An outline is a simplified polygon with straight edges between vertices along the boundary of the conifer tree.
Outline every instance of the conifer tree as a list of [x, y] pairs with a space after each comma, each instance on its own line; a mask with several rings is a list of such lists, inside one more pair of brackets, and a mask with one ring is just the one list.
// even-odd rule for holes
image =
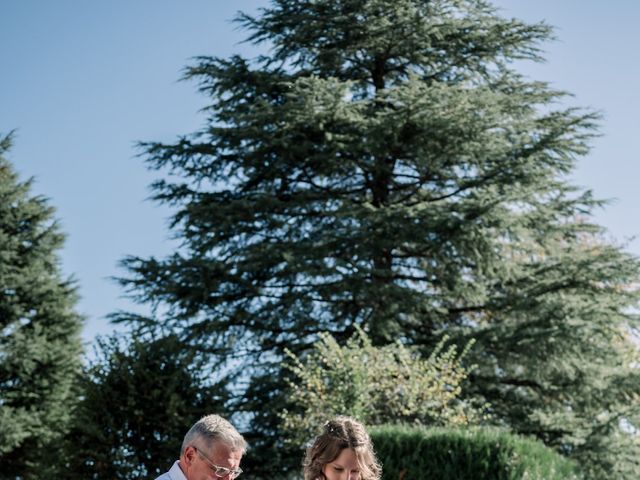
[[98, 338], [96, 342], [96, 355], [87, 367], [80, 383], [82, 397], [76, 410], [67, 443], [68, 461], [68, 478], [128, 480], [156, 478], [179, 457], [182, 441], [190, 426], [205, 414], [220, 411], [226, 400], [226, 386], [229, 382], [213, 385], [204, 364], [206, 360], [193, 350], [185, 349], [176, 335], [148, 338], [130, 338], [114, 335], [107, 338]]
[[74, 309], [77, 298], [76, 290], [72, 281], [64, 279], [60, 270], [58, 252], [64, 242], [52, 210], [45, 198], [30, 194], [32, 181], [21, 182], [4, 155], [11, 146], [11, 135], [0, 139], [0, 439], [0, 469], [2, 479], [28, 479], [55, 476], [62, 457], [61, 440], [67, 432], [75, 396], [73, 385], [79, 372], [81, 351], [80, 334], [82, 319]]
[[430, 351], [445, 334], [464, 345], [471, 337], [478, 342], [470, 354], [479, 367], [471, 377], [469, 392], [491, 403], [494, 422], [536, 437], [582, 463], [593, 478], [637, 478], [639, 455], [631, 431], [636, 422], [639, 381], [627, 332], [636, 326], [638, 260], [602, 239], [603, 230], [591, 220], [591, 213], [603, 203], [567, 181], [577, 159], [587, 154], [599, 119], [593, 112], [563, 106], [564, 93], [519, 75], [512, 64], [517, 60], [541, 61], [541, 46], [553, 35], [550, 26], [504, 18], [485, 0], [275, 0], [256, 17], [238, 16], [251, 41], [266, 44], [270, 53], [258, 59], [199, 57], [186, 73], [207, 97], [208, 122], [202, 129], [171, 144], [143, 143], [149, 166], [167, 174], [154, 184], [155, 199], [175, 207], [171, 231], [184, 242], [178, 251], [163, 259], [127, 258], [130, 277], [122, 281], [139, 300], [160, 307], [162, 324], [180, 328], [186, 341], [205, 345], [222, 360], [241, 365], [250, 382], [238, 407], [253, 413], [252, 429], [270, 446], [276, 437], [273, 412], [280, 410], [283, 349], [303, 353], [322, 330], [343, 341], [360, 325], [377, 346], [397, 339]]

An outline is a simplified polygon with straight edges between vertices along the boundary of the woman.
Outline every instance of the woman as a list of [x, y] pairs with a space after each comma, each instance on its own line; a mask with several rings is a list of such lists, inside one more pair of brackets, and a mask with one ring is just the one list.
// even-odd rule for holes
[[381, 469], [376, 460], [370, 438], [362, 424], [349, 417], [339, 416], [325, 423], [322, 432], [307, 450], [304, 465], [304, 480], [379, 480], [381, 476]]

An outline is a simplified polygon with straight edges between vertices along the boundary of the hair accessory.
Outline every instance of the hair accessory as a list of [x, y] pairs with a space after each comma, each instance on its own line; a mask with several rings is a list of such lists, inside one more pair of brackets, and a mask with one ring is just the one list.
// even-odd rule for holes
[[327, 421], [323, 426], [328, 433], [332, 435], [336, 435], [338, 434], [338, 430], [335, 425], [332, 425], [330, 421]]

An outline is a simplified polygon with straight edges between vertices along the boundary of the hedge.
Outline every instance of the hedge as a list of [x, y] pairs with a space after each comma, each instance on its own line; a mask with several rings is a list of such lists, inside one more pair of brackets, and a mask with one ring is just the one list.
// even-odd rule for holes
[[423, 427], [396, 425], [387, 425], [372, 428], [370, 433], [379, 460], [383, 467], [383, 480], [568, 480], [581, 479], [576, 466], [564, 457], [537, 441], [521, 437], [495, 429], [476, 428], [472, 429], [431, 429]]

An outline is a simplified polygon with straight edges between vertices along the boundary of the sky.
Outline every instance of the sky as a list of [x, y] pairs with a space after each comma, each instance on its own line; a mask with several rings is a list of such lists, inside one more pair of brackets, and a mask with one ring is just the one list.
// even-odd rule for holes
[[[268, 6], [268, 0], [118, 0], [88, 2], [79, 0], [4, 0], [0, 20], [0, 135], [15, 130], [13, 147], [7, 156], [23, 180], [34, 177], [33, 194], [47, 196], [68, 239], [59, 256], [63, 273], [75, 279], [81, 296], [77, 309], [86, 317], [83, 339], [89, 345], [95, 337], [115, 330], [105, 317], [116, 310], [146, 311], [129, 300], [112, 278], [127, 275], [118, 262], [127, 255], [164, 257], [176, 246], [167, 227], [170, 210], [149, 201], [149, 185], [159, 174], [147, 171], [135, 145], [139, 141], [174, 141], [178, 135], [191, 133], [203, 126], [206, 101], [191, 82], [179, 81], [184, 67], [198, 54], [225, 57], [236, 52], [252, 58], [261, 50], [242, 42], [246, 34], [230, 21], [239, 9], [254, 14], [259, 7]], [[518, 65], [518, 70], [533, 79], [549, 81], [554, 87], [573, 93], [569, 103], [602, 112], [601, 136], [593, 141], [592, 153], [580, 159], [572, 178], [573, 183], [593, 190], [596, 196], [613, 200], [595, 215], [595, 221], [608, 229], [609, 238], [640, 256], [640, 215], [636, 206], [640, 204], [640, 164], [635, 141], [640, 138], [640, 94], [636, 93], [640, 83], [640, 28], [640, 3], [635, 0], [494, 0], [504, 16], [535, 22], [544, 20], [555, 27], [557, 40], [544, 46], [546, 63]]]

